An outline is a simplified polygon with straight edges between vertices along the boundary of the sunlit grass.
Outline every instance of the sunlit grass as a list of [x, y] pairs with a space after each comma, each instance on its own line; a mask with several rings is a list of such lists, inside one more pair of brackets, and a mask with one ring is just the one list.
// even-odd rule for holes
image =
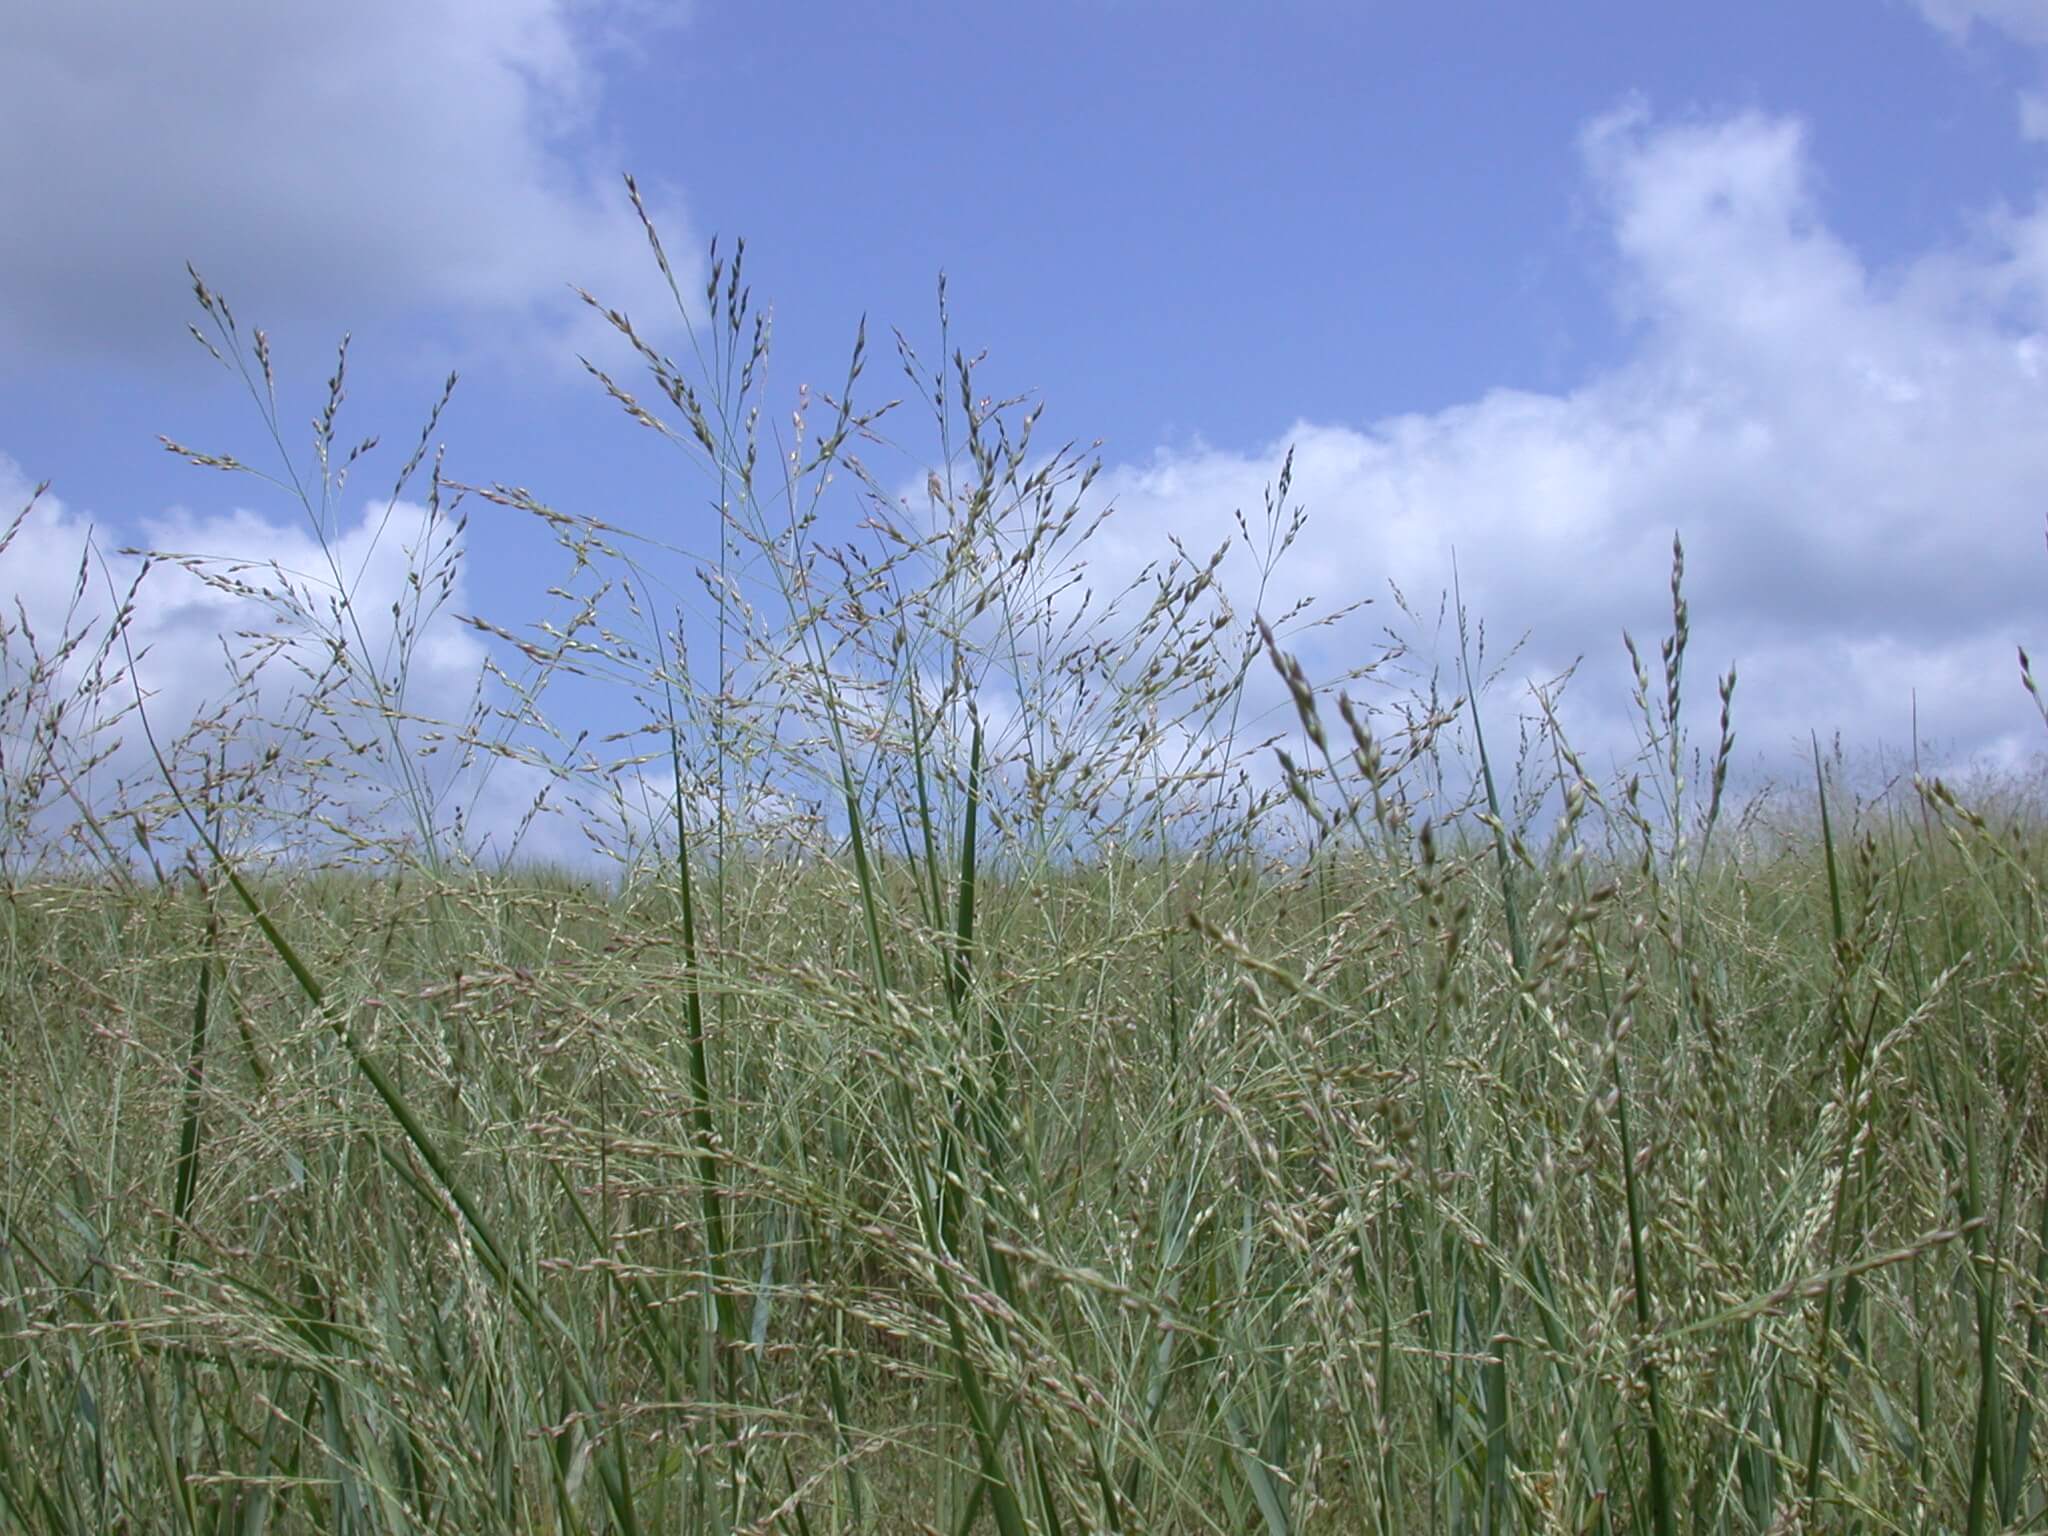
[[[600, 374], [632, 419], [668, 436], [726, 517], [686, 621], [654, 542], [501, 487], [476, 493], [543, 519], [570, 557], [552, 624], [497, 633], [510, 659], [464, 721], [413, 719], [403, 676], [455, 547], [457, 490], [434, 475], [414, 604], [379, 645], [350, 610], [282, 600], [332, 657], [256, 753], [226, 714], [162, 745], [163, 772], [110, 802], [69, 793], [70, 771], [124, 730], [120, 625], [70, 645], [8, 629], [6, 881], [0, 943], [0, 1525], [33, 1531], [593, 1531], [1908, 1532], [2032, 1527], [2048, 1505], [2033, 1449], [2048, 1301], [2048, 1164], [2040, 1134], [2044, 839], [2038, 817], [1980, 813], [1938, 781], [1861, 803], [1818, 758], [1789, 839], [1729, 803], [1735, 680], [1722, 680], [1719, 738], [1696, 760], [1684, 732], [1688, 619], [1675, 549], [1670, 632], [1654, 655], [1630, 645], [1645, 751], [1630, 779], [1596, 782], [1543, 705], [1517, 766], [1485, 751], [1508, 722], [1460, 615], [1456, 690], [1370, 706], [1373, 668], [1322, 680], [1297, 661], [1311, 614], [1264, 615], [1202, 558], [1168, 560], [1119, 597], [1080, 601], [1089, 465], [1029, 446], [1030, 419], [979, 396], [968, 360], [902, 361], [940, 441], [910, 500], [860, 460], [890, 446], [849, 385], [778, 435], [764, 428], [765, 348], [735, 262], [714, 261], [709, 293], [677, 297], [696, 350], [684, 368], [638, 338], [648, 398]], [[547, 770], [533, 815], [567, 814], [618, 860], [603, 872], [478, 867], [450, 800], [489, 761]], [[568, 670], [621, 681], [647, 715], [626, 756], [603, 763], [541, 701]], [[816, 514], [829, 475], [865, 495], [865, 541], [833, 546]], [[1300, 526], [1283, 481], [1242, 546], [1267, 571]], [[328, 506], [339, 371], [301, 496]], [[218, 356], [243, 362], [231, 315], [201, 286]], [[268, 347], [243, 372], [276, 432]], [[337, 737], [358, 745], [344, 784], [329, 783]]]

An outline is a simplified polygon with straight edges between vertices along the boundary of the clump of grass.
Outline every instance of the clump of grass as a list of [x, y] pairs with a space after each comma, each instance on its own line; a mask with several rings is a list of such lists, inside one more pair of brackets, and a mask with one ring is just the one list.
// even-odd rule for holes
[[[325, 647], [276, 742], [368, 741], [351, 785], [321, 783], [318, 750], [237, 760], [226, 706], [135, 806], [71, 798], [83, 835], [51, 829], [54, 741], [31, 728], [67, 687], [106, 716], [125, 665], [119, 622], [10, 665], [4, 944], [0, 981], [0, 1512], [27, 1531], [1344, 1531], [1349, 1533], [2024, 1528], [2048, 1505], [2033, 1449], [2048, 1282], [2048, 1180], [2035, 1113], [2043, 831], [1926, 781], [1911, 812], [1850, 806], [1816, 755], [1815, 837], [1779, 849], [1725, 833], [1735, 677], [1703, 765], [1684, 735], [1689, 617], [1674, 546], [1671, 630], [1651, 667], [1632, 641], [1643, 759], [1620, 783], [1596, 782], [1539, 693], [1512, 776], [1490, 751], [1484, 639], [1460, 610], [1457, 685], [1388, 698], [1394, 652], [1327, 679], [1300, 660], [1315, 613], [1269, 614], [1222, 583], [1233, 545], [1263, 581], [1301, 526], [1287, 480], [1217, 553], [1168, 552], [1121, 594], [1089, 586], [1093, 463], [1036, 442], [1037, 411], [986, 397], [941, 298], [939, 362], [896, 340], [911, 398], [930, 406], [935, 454], [902, 453], [891, 407], [863, 408], [864, 341], [840, 391], [779, 412], [739, 250], [685, 296], [650, 224], [690, 347], [682, 365], [593, 299], [645, 368], [645, 383], [590, 369], [634, 423], [667, 441], [717, 517], [699, 553], [500, 486], [454, 486], [432, 468], [415, 611], [385, 640], [360, 626], [339, 565], [327, 597], [187, 560]], [[473, 617], [500, 650], [464, 719], [417, 719], [405, 675], [451, 569], [463, 496], [535, 517], [564, 551], [558, 614], [529, 629]], [[450, 803], [488, 763], [534, 782], [533, 825], [561, 808], [618, 857], [610, 879], [486, 868]], [[213, 352], [247, 379], [286, 466], [271, 479], [331, 528], [339, 367], [304, 475], [288, 466], [267, 343], [199, 284]], [[568, 675], [617, 681], [643, 712], [611, 757], [543, 706]], [[325, 806], [333, 857], [277, 858], [279, 821]], [[282, 644], [243, 659], [230, 700], [263, 709]]]

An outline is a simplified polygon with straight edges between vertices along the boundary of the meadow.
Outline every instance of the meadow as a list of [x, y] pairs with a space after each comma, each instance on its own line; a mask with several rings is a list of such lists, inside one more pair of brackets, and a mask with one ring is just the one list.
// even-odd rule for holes
[[[57, 636], [1, 625], [0, 1527], [39, 1532], [1560, 1532], [2034, 1530], [2048, 1508], [2035, 1437], [2048, 1318], [2048, 1153], [2040, 1124], [2044, 838], [2029, 804], [1915, 779], [1860, 797], [1818, 747], [1802, 784], [1736, 793], [1734, 675], [1719, 679], [1718, 732], [1693, 746], [1682, 553], [1674, 547], [1669, 633], [1630, 647], [1640, 755], [1620, 777], [1588, 769], [1551, 705], [1492, 694], [1477, 629], [1453, 605], [1440, 669], [1391, 644], [1334, 678], [1296, 660], [1343, 624], [1224, 591], [1222, 556], [1168, 552], [1119, 595], [1086, 587], [1090, 463], [1032, 444], [1033, 413], [980, 394], [972, 358], [898, 356], [938, 435], [913, 495], [873, 467], [896, 417], [855, 408], [864, 344], [843, 391], [781, 411], [737, 259], [713, 259], [680, 365], [591, 300], [638, 352], [646, 382], [591, 369], [631, 421], [671, 442], [720, 528], [683, 613], [658, 574], [675, 549], [514, 488], [444, 481], [427, 431], [395, 480], [410, 578], [380, 629], [346, 587], [190, 561], [186, 569], [274, 615], [217, 712], [147, 734], [123, 627], [150, 578]], [[452, 588], [466, 500], [549, 529], [565, 561], [554, 618], [519, 629], [472, 617], [499, 657], [467, 716], [429, 721], [408, 702], [407, 670]], [[608, 867], [480, 856], [460, 796], [493, 767], [534, 788], [526, 822], [587, 827]], [[207, 350], [244, 380], [287, 467], [269, 343], [195, 278]], [[337, 448], [338, 366], [303, 471], [264, 471], [321, 526], [362, 455]], [[545, 705], [567, 677], [616, 685], [644, 715], [607, 758]], [[1269, 571], [1299, 526], [1284, 477], [1239, 552]], [[827, 489], [867, 508], [858, 538], [832, 542]]]

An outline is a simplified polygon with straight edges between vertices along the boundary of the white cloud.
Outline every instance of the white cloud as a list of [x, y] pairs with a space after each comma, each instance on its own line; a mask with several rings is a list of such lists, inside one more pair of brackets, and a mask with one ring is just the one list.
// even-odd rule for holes
[[1965, 39], [1974, 27], [1980, 26], [2004, 32], [2022, 43], [2048, 47], [2048, 7], [2039, 0], [1916, 0], [1920, 11], [1935, 26], [1957, 40]]
[[[497, 336], [507, 324], [576, 325], [571, 281], [646, 319], [666, 304], [617, 174], [625, 166], [604, 136], [595, 49], [620, 42], [620, 21], [576, 0], [352, 0], [342, 26], [328, 10], [247, 0], [178, 0], [157, 6], [84, 0], [15, 10], [0, 71], [0, 205], [15, 211], [0, 223], [0, 346], [21, 354], [150, 353], [178, 344], [190, 306], [182, 267], [188, 259], [245, 314], [272, 325], [314, 312], [322, 325], [424, 313], [470, 321], [474, 337]], [[682, 261], [691, 244], [669, 202], [654, 207]]]
[[2021, 136], [2029, 142], [2048, 142], [2048, 95], [2041, 92], [2022, 92], [2019, 101], [2019, 125]]
[[[1922, 15], [1954, 43], [1961, 45], [1972, 41], [1979, 30], [2023, 46], [2048, 50], [2048, 4], [2040, 0], [1915, 0]], [[2019, 135], [2028, 142], [2048, 142], [2048, 94], [2036, 90], [2017, 93]]]
[[[167, 749], [197, 720], [222, 712], [231, 753], [246, 763], [275, 742], [288, 753], [323, 757], [365, 775], [353, 788], [329, 772], [320, 781], [346, 805], [367, 809], [401, 788], [377, 693], [417, 722], [399, 727], [429, 787], [445, 784], [456, 770], [453, 752], [419, 758], [432, 721], [462, 722], [486, 654], [477, 636], [456, 621], [466, 602], [459, 563], [445, 567], [436, 551], [460, 552], [454, 528], [431, 525], [425, 506], [367, 501], [355, 523], [333, 529], [324, 545], [311, 527], [281, 525], [244, 509], [202, 516], [179, 510], [143, 521], [142, 542], [154, 550], [200, 558], [192, 566], [160, 558], [143, 577], [124, 638], [111, 643], [105, 675], [120, 679], [92, 702], [68, 706], [57, 756], [68, 772], [104, 751], [108, 754], [77, 787], [95, 808], [141, 803], [161, 782], [139, 718], [123, 714], [141, 695], [155, 740]], [[29, 679], [35, 657], [63, 658], [44, 705], [69, 701], [90, 681], [94, 656], [138, 564], [59, 498], [45, 494], [0, 558], [0, 590], [10, 594], [0, 649], [0, 737], [18, 794], [26, 726], [19, 686]], [[30, 488], [14, 462], [0, 455], [0, 532], [29, 500]], [[329, 638], [342, 639], [352, 660], [318, 711], [310, 708], [309, 678], [323, 674], [334, 653]], [[406, 646], [416, 573], [426, 578], [416, 641]], [[345, 591], [353, 613], [332, 606]], [[70, 635], [85, 642], [64, 655]]]
[[[1590, 126], [1582, 150], [1620, 261], [1616, 301], [1637, 327], [1629, 360], [1566, 394], [1497, 390], [1462, 405], [1355, 426], [1306, 420], [1256, 452], [1198, 447], [1111, 469], [1102, 482], [1119, 507], [1095, 552], [1098, 588], [1150, 558], [1170, 531], [1203, 556], [1231, 530], [1234, 508], [1257, 509], [1290, 443], [1296, 448], [1294, 494], [1310, 520], [1264, 603], [1273, 612], [1311, 593], [1322, 610], [1398, 586], [1432, 610], [1456, 555], [1466, 601], [1495, 641], [1531, 633], [1516, 673], [1540, 679], [1585, 656], [1566, 721], [1600, 754], [1630, 747], [1625, 626], [1651, 662], [1669, 620], [1668, 573], [1673, 529], [1687, 545], [1695, 725], [1710, 727], [1714, 674], [1739, 662], [1736, 725], [1746, 751], [1779, 755], [1814, 730], [1866, 747], [1908, 745], [1916, 693], [1922, 736], [2006, 762], [2043, 744], [2016, 675], [2014, 645], [2048, 642], [2038, 599], [2048, 578], [2042, 526], [2048, 504], [2048, 385], [2039, 368], [2048, 293], [2048, 215], [1992, 222], [1979, 249], [1938, 253], [1899, 272], [1875, 272], [1820, 217], [1805, 137], [1795, 120], [1756, 114], [1660, 125], [1632, 106]], [[1362, 658], [1324, 642], [1308, 651], [1326, 673]], [[1247, 592], [1254, 572], [1242, 551], [1224, 569], [1233, 591]]]
[[[1633, 105], [1590, 124], [1580, 147], [1616, 257], [1614, 301], [1633, 326], [1628, 358], [1566, 393], [1496, 390], [1446, 409], [1354, 424], [1304, 419], [1274, 442], [1247, 451], [1198, 445], [1111, 468], [1098, 483], [1120, 509], [1089, 550], [1095, 589], [1113, 590], [1178, 536], [1200, 560], [1233, 530], [1236, 509], [1256, 510], [1290, 443], [1296, 450], [1294, 497], [1311, 516], [1262, 605], [1275, 613], [1310, 595], [1321, 612], [1398, 585], [1427, 609], [1450, 582], [1454, 550], [1467, 602], [1495, 642], [1530, 632], [1516, 676], [1549, 677], [1584, 656], [1565, 719], [1597, 762], [1631, 744], [1622, 629], [1632, 629], [1651, 661], [1669, 615], [1665, 585], [1674, 528], [1687, 543], [1695, 724], [1711, 725], [1712, 677], [1733, 659], [1742, 673], [1735, 720], [1746, 749], [1782, 757], [1812, 730], [1856, 744], [1906, 746], [1916, 700], [1921, 733], [1966, 755], [2010, 762], [2040, 745], [2039, 726], [2016, 682], [2015, 645], [2048, 651], [2041, 615], [2048, 470], [2048, 209], [1987, 213], [1966, 242], [1945, 242], [1917, 261], [1877, 269], [1828, 226], [1814, 193], [1816, 169], [1799, 122], [1758, 112], [1664, 123]], [[168, 700], [196, 706], [223, 633], [243, 623], [232, 602], [160, 570], [161, 587], [138, 621]], [[304, 534], [240, 513], [160, 522], [149, 539], [317, 572], [318, 550]], [[82, 523], [52, 502], [1, 562], [0, 585], [46, 606], [69, 587]], [[419, 675], [450, 710], [480, 658], [456, 632]], [[1331, 643], [1334, 630], [1301, 642], [1323, 674], [1364, 659]], [[1241, 550], [1222, 573], [1241, 603], [1257, 575]], [[536, 69], [572, 70], [574, 55], [529, 45]], [[20, 502], [19, 474], [0, 464], [0, 513]], [[496, 802], [515, 813], [529, 783], [510, 773]], [[400, 573], [371, 562], [364, 591], [383, 594]], [[360, 556], [368, 523], [342, 532], [341, 548]]]

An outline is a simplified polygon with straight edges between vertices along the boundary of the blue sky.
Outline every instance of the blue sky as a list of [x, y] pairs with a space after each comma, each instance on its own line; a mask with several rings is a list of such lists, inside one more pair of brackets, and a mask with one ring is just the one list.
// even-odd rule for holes
[[[173, 542], [251, 558], [302, 552], [289, 503], [165, 455], [155, 434], [265, 462], [249, 400], [189, 341], [188, 260], [276, 345], [288, 425], [313, 413], [339, 333], [352, 331], [350, 421], [401, 454], [451, 366], [463, 377], [440, 432], [455, 479], [523, 484], [557, 505], [674, 531], [697, 495], [579, 372], [573, 354], [601, 345], [565, 285], [658, 316], [656, 276], [617, 182], [635, 172], [679, 261], [743, 234], [756, 299], [774, 306], [777, 387], [836, 386], [857, 319], [933, 341], [935, 276], [949, 274], [956, 341], [989, 349], [992, 388], [1043, 393], [1049, 437], [1100, 443], [1115, 514], [1100, 559], [1135, 570], [1173, 532], [1212, 548], [1293, 447], [1310, 527], [1279, 596], [1433, 598], [1455, 552], [1466, 595], [1497, 635], [1529, 633], [1521, 670], [1540, 677], [1585, 656], [1575, 725], [1609, 757], [1629, 744], [1620, 628], [1658, 634], [1672, 530], [1686, 537], [1701, 672], [1739, 661], [1745, 749], [1773, 761], [1813, 730], [1901, 749], [1914, 719], [1946, 758], [2014, 763], [2037, 746], [2012, 648], [2048, 644], [2039, 596], [2048, 577], [2048, 0], [1896, 0], [1668, 6], [1166, 5], [663, 5], [651, 0], [363, 0], [345, 13], [243, 0], [137, 8], [92, 1], [9, 13], [0, 139], [0, 511], [53, 481], [33, 527], [0, 562], [0, 583], [46, 611], [90, 524], [103, 544]], [[549, 550], [528, 528], [477, 515], [458, 605], [514, 624], [535, 613]], [[167, 711], [195, 707], [225, 615], [166, 592], [153, 615]], [[905, 484], [930, 444], [907, 428]], [[884, 348], [870, 392], [899, 392]], [[450, 641], [446, 687], [476, 658]]]

